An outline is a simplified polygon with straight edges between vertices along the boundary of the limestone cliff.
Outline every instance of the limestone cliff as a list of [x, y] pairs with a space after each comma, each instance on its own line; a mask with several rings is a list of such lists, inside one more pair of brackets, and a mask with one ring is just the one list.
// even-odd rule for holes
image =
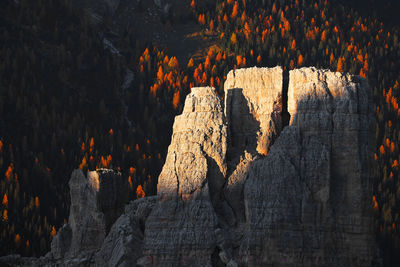
[[374, 146], [374, 125], [373, 108], [370, 89], [364, 80], [359, 77], [309, 68], [290, 71], [288, 94], [288, 110], [291, 115], [290, 125], [284, 129], [272, 147], [267, 157], [253, 162], [244, 190], [246, 221], [244, 236], [240, 243], [239, 258], [248, 265], [283, 264], [313, 266], [367, 266], [372, 265], [374, 237], [372, 230], [372, 217], [370, 205], [370, 198], [372, 194], [371, 158]]
[[217, 95], [214, 88], [206, 87], [204, 88], [192, 88], [192, 92], [187, 96], [182, 114], [175, 118], [171, 143], [169, 147], [166, 162], [159, 177], [158, 190], [161, 200], [155, 207], [146, 222], [146, 226], [144, 244], [145, 254], [151, 256], [156, 266], [174, 266], [178, 264], [193, 266], [211, 266], [211, 256], [216, 246], [216, 237], [214, 232], [217, 227], [217, 217], [212, 202], [217, 203], [219, 199], [220, 191], [224, 183], [224, 178], [226, 171], [226, 139], [227, 133], [221, 100]]
[[[36, 261], [15, 257], [0, 260], [25, 265], [45, 264], [113, 266], [246, 266], [370, 266], [377, 265], [371, 208], [373, 154], [374, 146], [374, 115], [370, 89], [365, 80], [358, 76], [308, 68], [297, 69], [289, 72], [288, 88], [284, 88], [283, 70], [279, 67], [231, 70], [226, 79], [224, 105], [214, 89], [209, 87], [193, 88], [187, 97], [182, 114], [175, 118], [172, 138], [165, 164], [158, 179], [158, 196], [133, 201], [125, 207], [125, 212], [117, 219], [119, 212], [113, 211], [124, 202], [117, 196], [123, 182], [101, 182], [104, 174], [90, 173], [87, 178], [79, 171], [74, 172], [70, 181], [71, 195], [71, 213], [68, 225], [59, 231], [52, 244], [52, 252], [46, 257]], [[289, 125], [284, 125], [281, 115], [288, 112], [290, 116]], [[107, 192], [112, 203], [102, 201], [101, 192]], [[88, 252], [90, 257], [82, 259]]]
[[226, 81], [224, 85], [225, 93], [225, 114], [229, 123], [231, 154], [235, 152], [239, 153], [245, 150], [254, 155], [259, 154], [266, 155], [269, 148], [273, 140], [278, 134], [281, 129], [283, 72], [281, 67], [269, 68], [255, 68], [233, 70], [228, 73]]
[[[289, 125], [282, 130], [283, 96], [283, 73], [281, 68], [256, 68], [236, 70], [229, 73], [225, 85], [225, 115], [221, 112], [218, 98], [211, 88], [197, 88], [188, 96], [183, 113], [175, 121], [173, 135], [166, 162], [159, 181], [159, 194], [162, 199], [155, 206], [146, 223], [144, 252], [156, 266], [209, 266], [221, 264], [251, 266], [279, 265], [299, 266], [371, 266], [374, 259], [374, 240], [370, 202], [372, 191], [372, 163], [371, 158], [374, 147], [374, 116], [370, 89], [365, 80], [357, 76], [309, 68], [289, 72], [288, 100], [287, 107], [291, 117]], [[204, 151], [203, 146], [213, 146], [212, 152]], [[213, 185], [210, 181], [219, 181], [225, 179], [222, 189], [219, 182]], [[227, 168], [226, 175], [221, 167], [225, 161]], [[217, 147], [227, 148], [223, 154]], [[181, 186], [190, 190], [180, 190]]]

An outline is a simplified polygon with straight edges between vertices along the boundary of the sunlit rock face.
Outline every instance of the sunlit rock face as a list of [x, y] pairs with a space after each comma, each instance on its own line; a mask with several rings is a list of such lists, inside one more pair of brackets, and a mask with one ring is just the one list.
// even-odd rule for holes
[[[190, 196], [189, 195], [208, 184], [205, 182], [215, 183], [215, 187], [221, 187], [223, 184], [223, 177], [226, 173], [226, 165], [225, 161], [227, 145], [226, 139], [227, 133], [221, 100], [217, 95], [215, 89], [211, 87], [200, 87], [196, 88], [192, 88], [192, 92], [187, 96], [182, 114], [176, 117], [174, 122], [172, 139], [168, 151], [166, 162], [159, 177], [158, 184], [158, 194]], [[208, 171], [215, 173], [220, 173], [220, 177], [215, 178], [210, 181], [206, 181]]]
[[175, 118], [171, 143], [169, 147], [166, 162], [159, 177], [158, 194], [161, 198], [158, 204], [153, 208], [152, 212], [146, 222], [144, 245], [145, 254], [152, 257], [154, 263], [158, 266], [211, 266], [211, 256], [217, 245], [217, 238], [214, 232], [218, 227], [217, 217], [212, 203], [218, 203], [220, 199], [220, 192], [224, 184], [224, 177], [226, 173], [226, 139], [227, 133], [221, 100], [217, 95], [215, 89], [210, 87], [192, 88], [192, 92], [187, 96], [182, 114]]
[[[71, 206], [69, 222], [58, 232], [53, 241], [51, 253], [40, 259], [10, 257], [0, 258], [0, 262], [32, 266], [54, 265], [73, 266], [238, 266], [373, 266], [377, 264], [374, 244], [373, 217], [371, 208], [374, 137], [374, 115], [370, 89], [365, 80], [357, 76], [309, 68], [289, 71], [288, 88], [283, 88], [283, 73], [281, 67], [243, 69], [229, 72], [225, 86], [225, 107], [213, 87], [193, 88], [187, 97], [182, 114], [175, 118], [172, 137], [165, 164], [159, 177], [157, 196], [136, 200], [127, 205], [121, 217], [127, 181], [117, 173], [104, 171], [89, 173], [86, 178], [80, 170], [74, 171], [70, 180]], [[281, 119], [286, 107], [290, 117], [289, 125], [284, 126]]]
[[228, 73], [226, 81], [224, 85], [225, 97], [225, 114], [229, 122], [230, 142], [229, 144], [234, 151], [240, 154], [245, 150], [254, 155], [259, 154], [266, 155], [268, 150], [274, 139], [279, 133], [281, 129], [282, 94], [283, 78], [283, 71], [281, 67], [269, 68], [255, 68], [233, 70]]
[[243, 239], [240, 243], [239, 257], [248, 265], [260, 265], [271, 264], [275, 265], [336, 266], [371, 266], [374, 253], [374, 237], [372, 229], [373, 218], [371, 213], [370, 200], [372, 193], [372, 158], [374, 146], [374, 120], [371, 90], [364, 80], [360, 77], [311, 68], [290, 71], [288, 94], [288, 110], [291, 116], [290, 125], [284, 129], [272, 147], [267, 157], [255, 161], [249, 171], [244, 191], [246, 219], [246, 228]]
[[[374, 147], [374, 118], [370, 88], [361, 77], [310, 68], [305, 68], [289, 72], [287, 107], [291, 118], [288, 126], [282, 129], [281, 115], [283, 111], [282, 95], [284, 91], [282, 68], [234, 70], [229, 73], [225, 86], [225, 114], [221, 113], [217, 95], [210, 96], [210, 89], [196, 89], [188, 96], [183, 113], [175, 121], [173, 135], [166, 162], [159, 181], [160, 202], [156, 204], [146, 223], [144, 252], [156, 266], [210, 266], [220, 264], [250, 266], [371, 266], [374, 259], [374, 240], [370, 204], [372, 184], [372, 163], [371, 158]], [[215, 162], [226, 162], [226, 173], [211, 171], [207, 158], [214, 155]], [[209, 153], [198, 147], [213, 147], [212, 152], [217, 147], [226, 147], [226, 153]], [[221, 174], [225, 181], [222, 188], [212, 186], [210, 182], [220, 180]], [[218, 192], [219, 198], [210, 196], [207, 192]]]
[[282, 127], [282, 99], [283, 71], [281, 67], [269, 68], [254, 68], [232, 70], [228, 73], [226, 81], [224, 85], [225, 97], [225, 107], [224, 111], [228, 122], [228, 152], [227, 156], [228, 172], [227, 182], [224, 188], [224, 197], [232, 208], [235, 215], [235, 222], [244, 222], [244, 208], [243, 187], [246, 180], [249, 167], [256, 157], [259, 155], [265, 156], [276, 138], [280, 132]]

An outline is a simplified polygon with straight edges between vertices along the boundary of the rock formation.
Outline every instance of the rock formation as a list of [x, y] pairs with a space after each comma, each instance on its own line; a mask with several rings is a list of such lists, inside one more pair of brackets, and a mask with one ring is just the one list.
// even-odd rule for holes
[[217, 95], [214, 88], [206, 87], [204, 88], [192, 88], [192, 92], [187, 96], [182, 114], [175, 118], [171, 143], [169, 147], [166, 162], [159, 177], [158, 190], [161, 199], [151, 213], [146, 223], [144, 246], [145, 254], [151, 256], [157, 266], [174, 266], [178, 263], [190, 266], [211, 266], [211, 256], [216, 246], [216, 237], [214, 232], [217, 227], [217, 216], [211, 202], [218, 203], [220, 191], [224, 183], [224, 176], [226, 172], [226, 141], [227, 131], [224, 119], [222, 104], [220, 99]]
[[370, 196], [372, 195], [371, 158], [374, 146], [373, 140], [374, 124], [371, 91], [365, 81], [359, 77], [309, 68], [290, 71], [288, 95], [288, 110], [291, 115], [290, 126], [286, 127], [277, 139], [267, 157], [253, 163], [244, 190], [246, 217], [246, 230], [240, 244], [239, 258], [250, 265], [283, 264], [297, 265], [368, 266], [372, 263], [374, 236], [372, 230], [372, 216], [370, 206]]
[[225, 114], [228, 122], [229, 136], [229, 151], [227, 160], [229, 169], [226, 185], [224, 189], [224, 195], [236, 215], [235, 219], [240, 222], [244, 222], [244, 207], [243, 188], [249, 168], [249, 166], [258, 155], [267, 155], [269, 149], [275, 139], [281, 130], [282, 126], [282, 101], [283, 71], [281, 67], [269, 68], [258, 68], [254, 67], [252, 68], [233, 70], [228, 73], [226, 81], [224, 85], [225, 95]]
[[[176, 117], [174, 122], [172, 139], [168, 151], [166, 162], [159, 177], [158, 188], [158, 194], [174, 195], [178, 194], [187, 197], [203, 187], [208, 187], [208, 183], [212, 183], [211, 188], [223, 187], [223, 177], [226, 173], [226, 164], [225, 160], [227, 145], [226, 139], [227, 131], [224, 119], [222, 103], [220, 99], [217, 95], [214, 88], [209, 87], [201, 88], [192, 88], [192, 93], [187, 96], [182, 114]], [[212, 172], [212, 178], [207, 182], [208, 172]]]
[[[79, 171], [74, 172], [70, 181], [71, 195], [71, 212], [68, 224], [59, 231], [52, 244], [52, 252], [44, 258], [34, 261], [12, 255], [0, 261], [18, 263], [22, 265], [67, 265], [92, 264], [98, 266], [232, 266], [371, 266], [376, 264], [373, 227], [373, 217], [371, 209], [373, 152], [374, 148], [374, 115], [370, 89], [365, 80], [357, 76], [310, 68], [297, 69], [289, 72], [288, 89], [284, 88], [282, 68], [243, 69], [230, 71], [225, 84], [225, 107], [213, 87], [196, 88], [187, 96], [182, 114], [175, 118], [172, 138], [165, 164], [159, 177], [157, 196], [136, 200], [125, 207], [125, 212], [117, 219], [123, 202], [119, 195], [124, 189], [118, 179], [102, 179], [105, 174], [89, 173], [87, 178]], [[287, 112], [291, 115], [289, 125], [283, 126], [282, 115]]]
[[143, 256], [142, 246], [143, 248], [143, 233], [145, 225], [145, 222], [158, 198], [157, 196], [153, 196], [137, 200], [129, 203], [125, 208], [125, 212], [117, 219], [103, 243], [100, 250], [95, 254], [95, 266], [136, 266], [137, 261]]
[[120, 173], [104, 169], [89, 172], [86, 178], [81, 170], [75, 170], [72, 174], [69, 184], [71, 199], [70, 216], [67, 224], [62, 227], [54, 238], [51, 245], [51, 251], [52, 257], [56, 259], [65, 258], [74, 258], [97, 251], [102, 245], [105, 238], [111, 226], [123, 211], [128, 195], [128, 185], [126, 179], [123, 179]]
[[[147, 221], [144, 240], [145, 246], [144, 253], [153, 259], [155, 266], [209, 266], [221, 263], [232, 265], [256, 266], [273, 265], [302, 265], [359, 266], [371, 265], [374, 254], [374, 241], [370, 200], [372, 192], [371, 157], [374, 146], [374, 120], [370, 88], [361, 77], [310, 68], [290, 71], [288, 94], [288, 111], [291, 116], [290, 124], [281, 132], [283, 107], [283, 73], [281, 67], [271, 69], [265, 68], [261, 69], [255, 68], [230, 71], [225, 84], [225, 114], [221, 114], [219, 100], [210, 88], [195, 88], [187, 98], [183, 113], [176, 118], [172, 139], [165, 166], [160, 176], [158, 190], [161, 200], [155, 206]], [[214, 158], [221, 172], [210, 171], [208, 156]], [[213, 185], [211, 181], [220, 181], [221, 174], [225, 181], [223, 187]], [[225, 162], [227, 167], [225, 176], [220, 166]], [[226, 153], [222, 153], [215, 147], [226, 147]], [[200, 148], [213, 146], [212, 152]]]
[[225, 93], [225, 114], [229, 123], [230, 139], [230, 148], [240, 152], [246, 150], [255, 156], [256, 152], [265, 156], [273, 140], [278, 134], [281, 129], [283, 72], [281, 67], [269, 68], [255, 68], [233, 70], [228, 73], [226, 81], [224, 85]]

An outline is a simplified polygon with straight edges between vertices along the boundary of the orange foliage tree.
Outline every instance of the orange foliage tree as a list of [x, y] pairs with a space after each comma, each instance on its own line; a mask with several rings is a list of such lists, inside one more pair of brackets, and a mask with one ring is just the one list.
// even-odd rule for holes
[[297, 64], [298, 66], [302, 66], [304, 62], [304, 59], [301, 53], [298, 58], [298, 63]]
[[40, 203], [39, 198], [37, 195], [35, 198], [35, 207], [38, 208], [40, 207]]
[[2, 204], [6, 207], [8, 207], [8, 198], [6, 192], [3, 197]]
[[57, 233], [55, 228], [53, 225], [52, 229], [51, 233], [50, 233], [53, 238], [56, 234]]
[[233, 19], [237, 16], [239, 7], [239, 5], [237, 1], [236, 0], [231, 14], [231, 18]]
[[177, 108], [180, 101], [180, 92], [178, 91], [174, 93], [173, 98], [172, 104], [173, 104], [174, 109], [176, 109]]
[[142, 186], [140, 185], [139, 184], [136, 190], [136, 192], [137, 198], [141, 198], [145, 197], [145, 192], [143, 190]]
[[345, 59], [344, 57], [340, 57], [338, 60], [337, 67], [337, 72], [343, 72], [343, 67]]

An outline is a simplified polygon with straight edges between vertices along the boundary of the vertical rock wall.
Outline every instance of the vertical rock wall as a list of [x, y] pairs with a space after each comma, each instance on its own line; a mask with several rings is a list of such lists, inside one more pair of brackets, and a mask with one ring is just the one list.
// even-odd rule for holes
[[246, 220], [247, 225], [240, 249], [239, 258], [249, 265], [287, 265], [324, 266], [368, 266], [372, 264], [374, 253], [373, 217], [371, 212], [370, 201], [372, 193], [372, 158], [374, 147], [374, 120], [371, 90], [364, 80], [360, 77], [311, 68], [290, 71], [288, 98], [288, 110], [291, 116], [290, 125], [284, 129], [272, 147], [267, 157], [254, 162], [248, 176], [244, 191]]
[[[207, 87], [196, 88], [187, 96], [182, 114], [175, 118], [172, 138], [165, 164], [159, 177], [157, 197], [133, 201], [125, 209], [125, 213], [116, 220], [123, 204], [127, 181], [117, 174], [105, 171], [90, 172], [86, 178], [81, 171], [74, 171], [70, 180], [71, 198], [71, 210], [68, 224], [61, 229], [53, 240], [51, 257], [34, 261], [10, 257], [4, 261], [27, 265], [59, 264], [63, 265], [130, 266], [135, 264], [142, 266], [373, 266], [375, 254], [372, 211], [371, 206], [374, 139], [374, 115], [370, 89], [365, 80], [357, 76], [307, 68], [290, 71], [287, 96], [282, 84], [282, 68], [241, 69], [229, 72], [225, 86], [225, 113], [220, 99], [213, 88]], [[289, 125], [282, 129], [282, 99], [288, 99], [287, 106], [291, 117]]]
[[281, 67], [269, 68], [254, 68], [241, 69], [233, 70], [228, 73], [226, 81], [224, 85], [225, 95], [225, 113], [228, 123], [228, 152], [227, 156], [228, 168], [228, 174], [227, 181], [224, 191], [224, 196], [231, 207], [236, 217], [236, 221], [240, 223], [244, 222], [244, 208], [243, 187], [246, 180], [248, 171], [251, 164], [258, 155], [264, 156], [268, 154], [268, 150], [280, 132], [282, 127], [282, 108], [283, 72]]
[[279, 133], [281, 129], [283, 72], [281, 67], [269, 68], [255, 68], [233, 70], [228, 73], [226, 81], [224, 85], [225, 95], [225, 114], [228, 121], [230, 146], [240, 154], [242, 151], [246, 150], [253, 155], [257, 154], [266, 155], [269, 148], [273, 140]]
[[214, 88], [205, 87], [203, 88], [192, 88], [192, 92], [187, 96], [182, 114], [175, 118], [171, 143], [169, 147], [166, 162], [159, 177], [158, 190], [161, 200], [153, 209], [146, 223], [144, 246], [144, 254], [150, 256], [156, 266], [211, 266], [211, 256], [217, 244], [216, 236], [214, 232], [217, 227], [217, 218], [212, 202], [218, 202], [226, 171], [225, 157], [226, 153], [226, 139], [227, 133], [221, 101], [217, 95]]
[[225, 84], [225, 106], [226, 124], [218, 98], [213, 90], [208, 88], [195, 88], [187, 98], [183, 113], [175, 119], [173, 135], [166, 162], [159, 179], [159, 194], [163, 199], [155, 207], [146, 223], [144, 242], [147, 255], [154, 257], [154, 264], [158, 266], [204, 266], [217, 265], [219, 261], [234, 267], [236, 263], [245, 266], [299, 266], [367, 266], [372, 264], [374, 253], [374, 240], [370, 207], [371, 185], [371, 158], [374, 147], [374, 120], [370, 89], [364, 80], [359, 77], [310, 68], [304, 68], [290, 72], [287, 107], [291, 117], [289, 125], [281, 132], [283, 77], [282, 68], [253, 68], [230, 71]]

